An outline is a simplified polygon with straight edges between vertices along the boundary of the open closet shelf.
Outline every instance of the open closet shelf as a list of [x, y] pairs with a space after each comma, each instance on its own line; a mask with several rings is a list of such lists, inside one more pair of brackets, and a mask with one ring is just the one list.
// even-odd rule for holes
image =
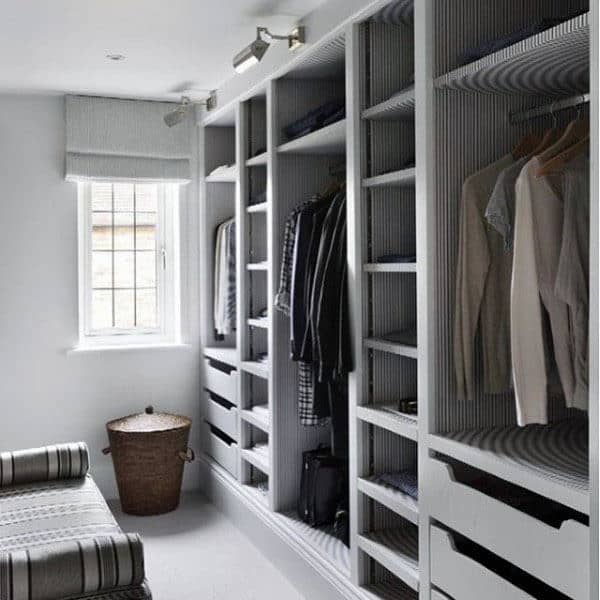
[[399, 587], [397, 583], [389, 581], [373, 584], [363, 587], [363, 590], [369, 594], [374, 600], [418, 600], [418, 595], [414, 590], [406, 588], [404, 589]]
[[277, 149], [278, 153], [299, 154], [344, 154], [346, 146], [346, 120], [343, 119], [330, 125], [301, 137], [280, 145]]
[[245, 409], [240, 411], [241, 418], [245, 421], [267, 433], [270, 431], [270, 415], [268, 405], [258, 405], [249, 409]]
[[357, 406], [357, 417], [361, 420], [392, 432], [414, 441], [418, 441], [418, 423], [417, 416], [407, 415], [395, 410], [395, 406], [391, 405], [371, 405], [367, 406]]
[[417, 263], [366, 263], [363, 268], [364, 271], [370, 273], [408, 273], [417, 271]]
[[399, 355], [416, 359], [418, 356], [418, 351], [416, 347], [400, 344], [389, 342], [383, 339], [375, 338], [365, 338], [363, 343], [366, 348]]
[[237, 165], [233, 165], [227, 169], [220, 170], [218, 173], [208, 175], [205, 180], [208, 183], [235, 183], [237, 179]]
[[248, 263], [247, 266], [247, 270], [252, 271], [265, 271], [268, 269], [268, 265], [267, 261], [261, 261], [263, 262], [252, 263]]
[[268, 152], [264, 152], [260, 154], [251, 158], [246, 161], [246, 167], [262, 166], [266, 165], [268, 160]]
[[415, 168], [409, 168], [387, 173], [363, 179], [362, 185], [366, 188], [389, 187], [395, 186], [396, 187], [412, 185], [415, 181]]
[[269, 373], [267, 364], [256, 361], [242, 361], [241, 366], [242, 370], [262, 378], [267, 379]]
[[368, 120], [397, 120], [410, 119], [414, 117], [415, 105], [415, 93], [414, 87], [395, 94], [388, 99], [378, 104], [366, 109], [362, 113], [362, 118]]
[[204, 347], [204, 355], [207, 357], [232, 366], [237, 366], [238, 361], [237, 356], [237, 352], [236, 348]]
[[535, 94], [551, 96], [558, 96], [584, 92], [589, 88], [589, 14], [585, 13], [547, 30], [437, 78], [434, 83], [436, 87], [476, 92]]
[[252, 213], [267, 212], [268, 207], [268, 203], [267, 202], [264, 202], [256, 204], [247, 207], [247, 211], [248, 213]]
[[280, 515], [292, 534], [298, 537], [318, 553], [319, 557], [334, 568], [341, 572], [345, 577], [350, 577], [350, 550], [341, 540], [334, 535], [333, 526], [331, 525], [315, 528], [310, 526], [299, 519], [295, 511], [290, 511]]
[[551, 425], [532, 425], [524, 428], [512, 427], [471, 430], [448, 434], [428, 436], [432, 449], [483, 470], [512, 483], [562, 503], [582, 513], [589, 514], [588, 430], [587, 419], [579, 418], [567, 420]]
[[243, 459], [251, 464], [265, 474], [270, 475], [269, 452], [269, 447], [267, 443], [262, 443], [254, 446], [254, 447], [241, 450], [241, 455]]
[[248, 325], [252, 327], [258, 328], [262, 328], [267, 329], [269, 326], [269, 322], [268, 318], [264, 317], [260, 317], [262, 318], [249, 318], [247, 321]]
[[358, 547], [374, 559], [416, 591], [419, 589], [418, 543], [418, 529], [393, 528], [366, 533], [358, 535]]
[[399, 515], [417, 525], [419, 512], [418, 503], [414, 498], [388, 485], [377, 483], [372, 478], [358, 478], [357, 485], [359, 491], [382, 504]]

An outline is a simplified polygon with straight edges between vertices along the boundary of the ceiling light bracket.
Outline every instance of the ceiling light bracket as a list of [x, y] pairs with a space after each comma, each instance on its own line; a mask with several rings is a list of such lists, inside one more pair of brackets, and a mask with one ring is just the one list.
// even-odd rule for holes
[[269, 40], [288, 40], [288, 49], [293, 50], [305, 44], [305, 29], [303, 26], [295, 27], [289, 35], [280, 35], [271, 33], [267, 27], [257, 27], [257, 40], [263, 40], [263, 35], [269, 38]]

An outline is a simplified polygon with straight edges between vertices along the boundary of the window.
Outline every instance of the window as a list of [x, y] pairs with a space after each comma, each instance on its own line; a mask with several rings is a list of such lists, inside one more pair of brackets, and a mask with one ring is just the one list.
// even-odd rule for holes
[[179, 342], [178, 253], [178, 187], [172, 184], [91, 182], [79, 184], [80, 274], [80, 346], [165, 343]]

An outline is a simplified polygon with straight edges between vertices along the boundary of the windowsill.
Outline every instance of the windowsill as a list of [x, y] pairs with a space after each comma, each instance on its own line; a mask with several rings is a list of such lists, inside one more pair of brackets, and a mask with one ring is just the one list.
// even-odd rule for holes
[[154, 344], [134, 344], [112, 345], [96, 345], [98, 346], [79, 345], [67, 350], [67, 355], [72, 355], [107, 352], [136, 352], [150, 350], [181, 350], [186, 351], [191, 349], [191, 344], [179, 343], [156, 343]]

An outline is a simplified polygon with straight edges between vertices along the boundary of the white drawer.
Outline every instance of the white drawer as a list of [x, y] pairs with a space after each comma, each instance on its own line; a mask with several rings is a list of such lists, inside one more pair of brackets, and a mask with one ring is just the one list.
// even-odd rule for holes
[[238, 478], [237, 459], [237, 444], [234, 442], [228, 442], [224, 439], [212, 431], [209, 425], [205, 422], [204, 427], [204, 448], [206, 453], [235, 477]]
[[451, 534], [435, 526], [431, 526], [430, 531], [431, 556], [430, 563], [431, 579], [432, 583], [457, 600], [535, 600], [534, 598], [476, 561], [456, 550]]
[[230, 404], [226, 406], [214, 399], [214, 395], [210, 392], [206, 392], [205, 405], [205, 420], [224, 432], [230, 437], [237, 441], [238, 435], [237, 410], [236, 407]]
[[210, 391], [218, 395], [232, 403], [238, 406], [238, 372], [235, 368], [228, 373], [218, 368], [215, 362], [210, 359], [206, 358], [204, 371], [205, 381], [204, 387]]
[[589, 527], [573, 520], [564, 521], [559, 530], [511, 506], [457, 480], [452, 466], [433, 457], [430, 461], [431, 507], [431, 516], [482, 546], [567, 595], [575, 600], [589, 600]]

